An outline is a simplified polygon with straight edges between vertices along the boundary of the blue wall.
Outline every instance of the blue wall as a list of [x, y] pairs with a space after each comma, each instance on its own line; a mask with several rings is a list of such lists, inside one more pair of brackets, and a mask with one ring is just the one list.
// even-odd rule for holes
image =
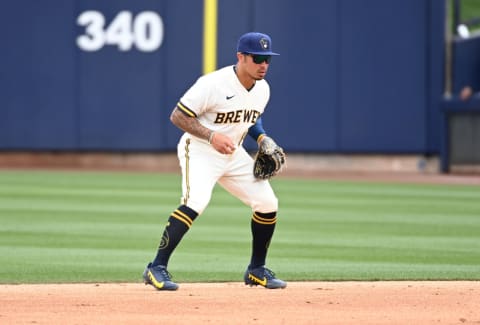
[[[181, 132], [169, 123], [169, 115], [177, 100], [202, 72], [202, 20], [203, 2], [198, 0], [155, 1], [151, 0], [113, 0], [105, 1], [81, 0], [24, 0], [0, 2], [0, 28], [5, 31], [0, 63], [0, 150], [48, 150], [167, 151], [174, 150]], [[289, 152], [382, 153], [438, 153], [440, 145], [440, 102], [443, 91], [444, 5], [440, 0], [324, 0], [320, 1], [298, 0], [243, 0], [221, 0], [218, 9], [218, 67], [234, 63], [236, 41], [243, 32], [254, 30], [270, 33], [274, 49], [282, 55], [273, 60], [267, 78], [271, 85], [272, 97], [264, 117], [264, 124], [268, 132]], [[133, 46], [127, 50], [120, 50], [118, 46], [106, 44], [96, 51], [84, 51], [77, 44], [77, 38], [86, 33], [86, 27], [76, 22], [79, 15], [93, 9], [103, 16], [108, 27], [122, 11], [129, 11], [135, 23], [144, 12], [155, 12], [161, 20], [164, 32], [162, 44], [151, 52]], [[126, 25], [120, 24], [116, 32], [122, 34]]]

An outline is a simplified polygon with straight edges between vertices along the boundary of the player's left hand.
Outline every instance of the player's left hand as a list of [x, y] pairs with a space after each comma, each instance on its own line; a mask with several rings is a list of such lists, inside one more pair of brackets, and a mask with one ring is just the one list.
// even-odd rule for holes
[[284, 152], [282, 148], [276, 144], [274, 140], [267, 136], [265, 136], [261, 141], [259, 145], [259, 149], [255, 157], [254, 166], [254, 170], [253, 172], [255, 177], [261, 179], [268, 179], [276, 175], [281, 171], [284, 166], [286, 162], [286, 157]]

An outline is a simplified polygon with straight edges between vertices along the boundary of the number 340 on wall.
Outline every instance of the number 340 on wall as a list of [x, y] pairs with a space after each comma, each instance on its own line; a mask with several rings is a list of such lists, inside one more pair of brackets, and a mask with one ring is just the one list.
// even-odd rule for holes
[[161, 46], [164, 35], [164, 28], [162, 19], [156, 12], [150, 11], [144, 11], [139, 13], [135, 16], [129, 11], [122, 11], [117, 14], [109, 25], [105, 26], [106, 21], [104, 16], [101, 12], [95, 11], [85, 11], [80, 14], [77, 19], [77, 25], [85, 27], [84, 34], [77, 37], [76, 42], [80, 49], [86, 51], [97, 51], [108, 45], [112, 45], [117, 46], [120, 51], [130, 51], [134, 45], [139, 51], [150, 52], [157, 50]]

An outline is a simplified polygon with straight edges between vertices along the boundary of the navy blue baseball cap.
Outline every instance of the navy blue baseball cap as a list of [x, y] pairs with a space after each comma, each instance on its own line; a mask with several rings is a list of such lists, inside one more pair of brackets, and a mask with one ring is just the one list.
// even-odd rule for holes
[[271, 38], [267, 35], [262, 33], [254, 32], [250, 32], [241, 36], [238, 41], [237, 48], [237, 52], [243, 53], [247, 53], [257, 55], [281, 55], [271, 51]]

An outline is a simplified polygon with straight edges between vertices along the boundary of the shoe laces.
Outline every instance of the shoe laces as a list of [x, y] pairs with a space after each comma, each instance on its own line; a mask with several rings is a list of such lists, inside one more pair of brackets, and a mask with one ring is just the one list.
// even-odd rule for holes
[[166, 281], [171, 281], [172, 276], [165, 267], [160, 267], [156, 269], [161, 275], [165, 282]]
[[275, 273], [271, 270], [265, 267], [264, 268], [264, 274], [267, 279], [275, 279]]

